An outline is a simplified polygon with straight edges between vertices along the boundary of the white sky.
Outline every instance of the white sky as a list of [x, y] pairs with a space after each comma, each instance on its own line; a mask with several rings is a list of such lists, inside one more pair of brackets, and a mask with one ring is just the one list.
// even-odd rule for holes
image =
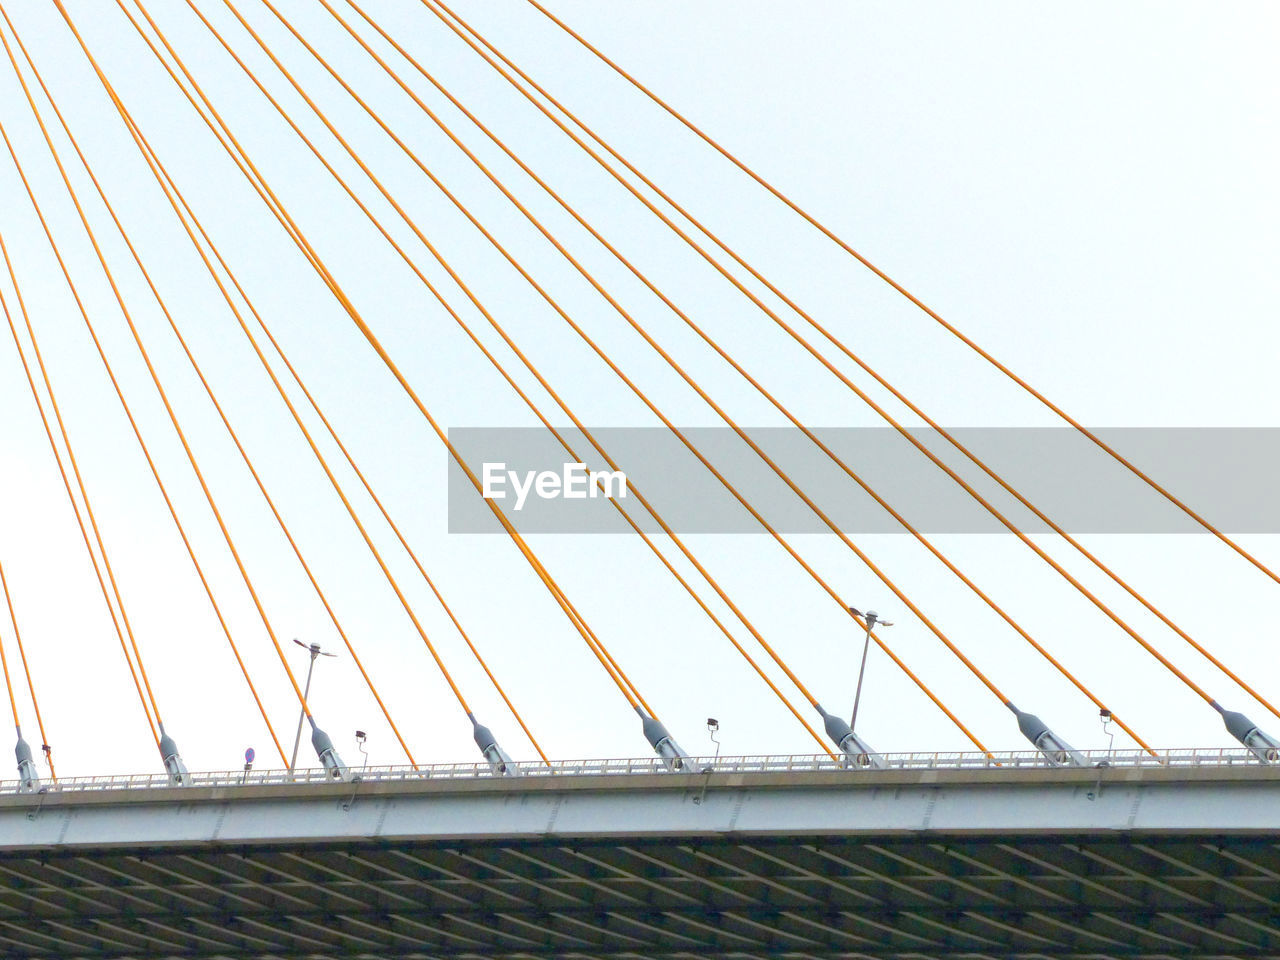
[[[563, 18], [1083, 422], [1095, 426], [1276, 426], [1279, 13], [1269, 4], [553, 3]], [[67, 4], [120, 92], [552, 757], [644, 755], [639, 723], [511, 545], [499, 536], [448, 536], [444, 498], [445, 452], [112, 5], [73, 0]], [[420, 762], [475, 759], [469, 727], [256, 363], [64, 25], [51, 6], [27, 4], [9, 10]], [[458, 2], [455, 9], [946, 425], [1052, 425], [1051, 417], [521, 2]], [[7, 156], [0, 161], [0, 215], [167, 726], [193, 769], [234, 768], [252, 744], [268, 765], [270, 742], [87, 338]], [[0, 556], [6, 566], [60, 774], [143, 771], [160, 767], [10, 340], [0, 341]], [[445, 426], [525, 426], [533, 419], [181, 3], [147, 5], [433, 412]], [[700, 263], [420, 6], [371, 1], [364, 7], [806, 421], [818, 426], [872, 425], [862, 404]], [[707, 746], [704, 721], [717, 716], [727, 754], [813, 752], [814, 744], [640, 544], [622, 537], [540, 537], [531, 542], [676, 736], [692, 752]], [[243, 11], [500, 320], [589, 424], [650, 425], [655, 421], [254, 0]], [[948, 537], [938, 543], [1139, 732], [1159, 747], [1231, 744], [1212, 711], [1010, 537]], [[287, 748], [298, 712], [293, 696], [149, 383], [7, 63], [0, 63], [0, 116], [44, 204], [126, 391]], [[715, 418], [314, 3], [284, 2], [279, 7], [678, 424], [713, 425]], [[97, 201], [73, 162], [73, 177], [282, 641], [296, 636], [335, 648], [335, 636]], [[1090, 537], [1087, 542], [1173, 618], [1278, 700], [1273, 593], [1280, 588], [1209, 537]], [[833, 713], [850, 703], [859, 639], [837, 608], [764, 536], [692, 537], [691, 544], [756, 624]], [[1080, 748], [1106, 747], [1094, 708], [907, 536], [864, 537], [863, 546], [1018, 704], [1039, 714]], [[440, 113], [741, 422], [774, 426], [780, 419], [452, 109]], [[800, 537], [801, 551], [856, 604], [897, 621], [887, 639], [991, 748], [1023, 748], [1008, 714], [834, 537]], [[874, 652], [859, 730], [880, 750], [961, 750], [968, 743], [879, 653]], [[476, 711], [517, 758], [534, 754], [365, 499], [356, 500]], [[404, 762], [347, 653], [322, 663], [312, 709], [350, 761], [353, 729], [364, 728], [373, 762]], [[1279, 729], [1273, 717], [1058, 545], [1050, 549], [1224, 703]], [[199, 4], [331, 157], [341, 152], [220, 4]], [[1280, 565], [1274, 538], [1242, 538], [1266, 563]], [[19, 704], [29, 741], [39, 742], [27, 696]], [[435, 280], [443, 273], [415, 243], [413, 256]], [[420, 77], [410, 82], [434, 108], [443, 101]]]

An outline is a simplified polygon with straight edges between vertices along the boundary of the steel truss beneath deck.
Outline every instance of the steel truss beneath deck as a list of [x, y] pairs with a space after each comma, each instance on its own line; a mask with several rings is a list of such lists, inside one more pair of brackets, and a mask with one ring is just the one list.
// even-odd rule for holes
[[1280, 778], [1272, 768], [1238, 766], [1213, 770], [1113, 770], [1050, 770], [854, 771], [408, 782], [361, 785], [325, 784], [99, 791], [0, 798], [0, 956], [19, 958], [410, 958], [1091, 957], [1259, 957], [1280, 955]]

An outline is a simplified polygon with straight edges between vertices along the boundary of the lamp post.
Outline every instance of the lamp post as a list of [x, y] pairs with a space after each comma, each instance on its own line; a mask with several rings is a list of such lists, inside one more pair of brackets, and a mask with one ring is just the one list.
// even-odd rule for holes
[[[309, 702], [309, 694], [315, 662], [319, 656], [336, 657], [336, 654], [323, 651], [318, 643], [313, 643], [308, 646], [294, 637], [293, 642], [299, 646], [309, 651], [310, 659], [303, 695], [304, 702]], [[303, 725], [306, 715], [305, 705], [301, 710], [294, 744], [289, 765], [290, 774], [294, 771], [300, 742]]]
[[860, 698], [867, 662], [872, 629], [877, 623], [885, 627], [892, 626], [892, 622], [880, 620], [878, 614], [874, 611], [869, 610], [864, 614], [852, 607], [848, 607], [850, 613], [857, 617], [862, 617], [865, 623], [865, 632], [864, 645], [858, 677], [850, 726], [851, 731], [856, 730], [856, 721], [860, 702]]

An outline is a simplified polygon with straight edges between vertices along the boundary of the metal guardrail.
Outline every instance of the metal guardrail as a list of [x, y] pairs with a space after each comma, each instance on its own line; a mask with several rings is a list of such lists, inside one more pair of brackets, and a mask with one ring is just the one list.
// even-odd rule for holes
[[[846, 771], [854, 777], [866, 769], [826, 755], [782, 755], [778, 756], [701, 757], [689, 760], [683, 769], [672, 771], [657, 757], [542, 762], [522, 761], [511, 763], [507, 774], [496, 773], [487, 763], [381, 766], [351, 770], [362, 782], [499, 779], [506, 775], [532, 778], [621, 775], [683, 777], [699, 776], [707, 772], [728, 773]], [[1143, 751], [1079, 751], [1091, 766], [1121, 767], [1217, 767], [1259, 764], [1253, 755], [1242, 749], [1215, 748], [1160, 751], [1156, 757]], [[921, 769], [1048, 768], [1051, 764], [1039, 751], [1011, 751], [1007, 752], [951, 752], [882, 754], [888, 769], [905, 770]], [[295, 770], [230, 771], [191, 773], [189, 786], [205, 787], [260, 786], [333, 781], [321, 767]], [[41, 789], [49, 794], [165, 788], [174, 785], [166, 773], [72, 777], [41, 781]], [[22, 792], [20, 780], [0, 781], [0, 794]]]

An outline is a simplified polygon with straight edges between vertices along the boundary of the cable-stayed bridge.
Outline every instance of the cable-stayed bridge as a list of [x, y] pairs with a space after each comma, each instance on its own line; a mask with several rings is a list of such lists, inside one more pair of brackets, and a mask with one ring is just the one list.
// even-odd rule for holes
[[[1279, 739], [1266, 634], [1253, 622], [1241, 639], [1175, 589], [1163, 556], [1141, 562], [1080, 530], [1073, 507], [1104, 499], [1103, 481], [1071, 473], [1089, 457], [1195, 537], [1197, 557], [1251, 597], [1280, 585], [1265, 551], [1107, 432], [1091, 429], [669, 102], [536, 0], [493, 10], [350, 0], [0, 3], [0, 299], [10, 343], [0, 384], [18, 484], [0, 507], [1, 662], [16, 735], [15, 778], [0, 785], [0, 955], [19, 957], [1260, 957], [1280, 954]], [[1074, 444], [1061, 462], [1031, 450], [1031, 477], [946, 421], [937, 399], [991, 388], [997, 410], [1025, 403]], [[947, 491], [1014, 553], [962, 544], [927, 511]], [[871, 443], [814, 426], [828, 411], [855, 430], [875, 424], [903, 458], [885, 477]], [[663, 132], [647, 152], [614, 118], [644, 109]], [[722, 725], [736, 737], [783, 745], [767, 756], [722, 756]], [[695, 187], [663, 164], [666, 153], [717, 165]], [[879, 344], [866, 333], [877, 314], [919, 329]], [[642, 759], [567, 761], [570, 741]], [[1165, 749], [1171, 724], [1219, 747]], [[226, 744], [268, 744], [224, 774]], [[561, 60], [591, 79], [559, 88]], [[864, 535], [872, 514], [900, 544]]]

